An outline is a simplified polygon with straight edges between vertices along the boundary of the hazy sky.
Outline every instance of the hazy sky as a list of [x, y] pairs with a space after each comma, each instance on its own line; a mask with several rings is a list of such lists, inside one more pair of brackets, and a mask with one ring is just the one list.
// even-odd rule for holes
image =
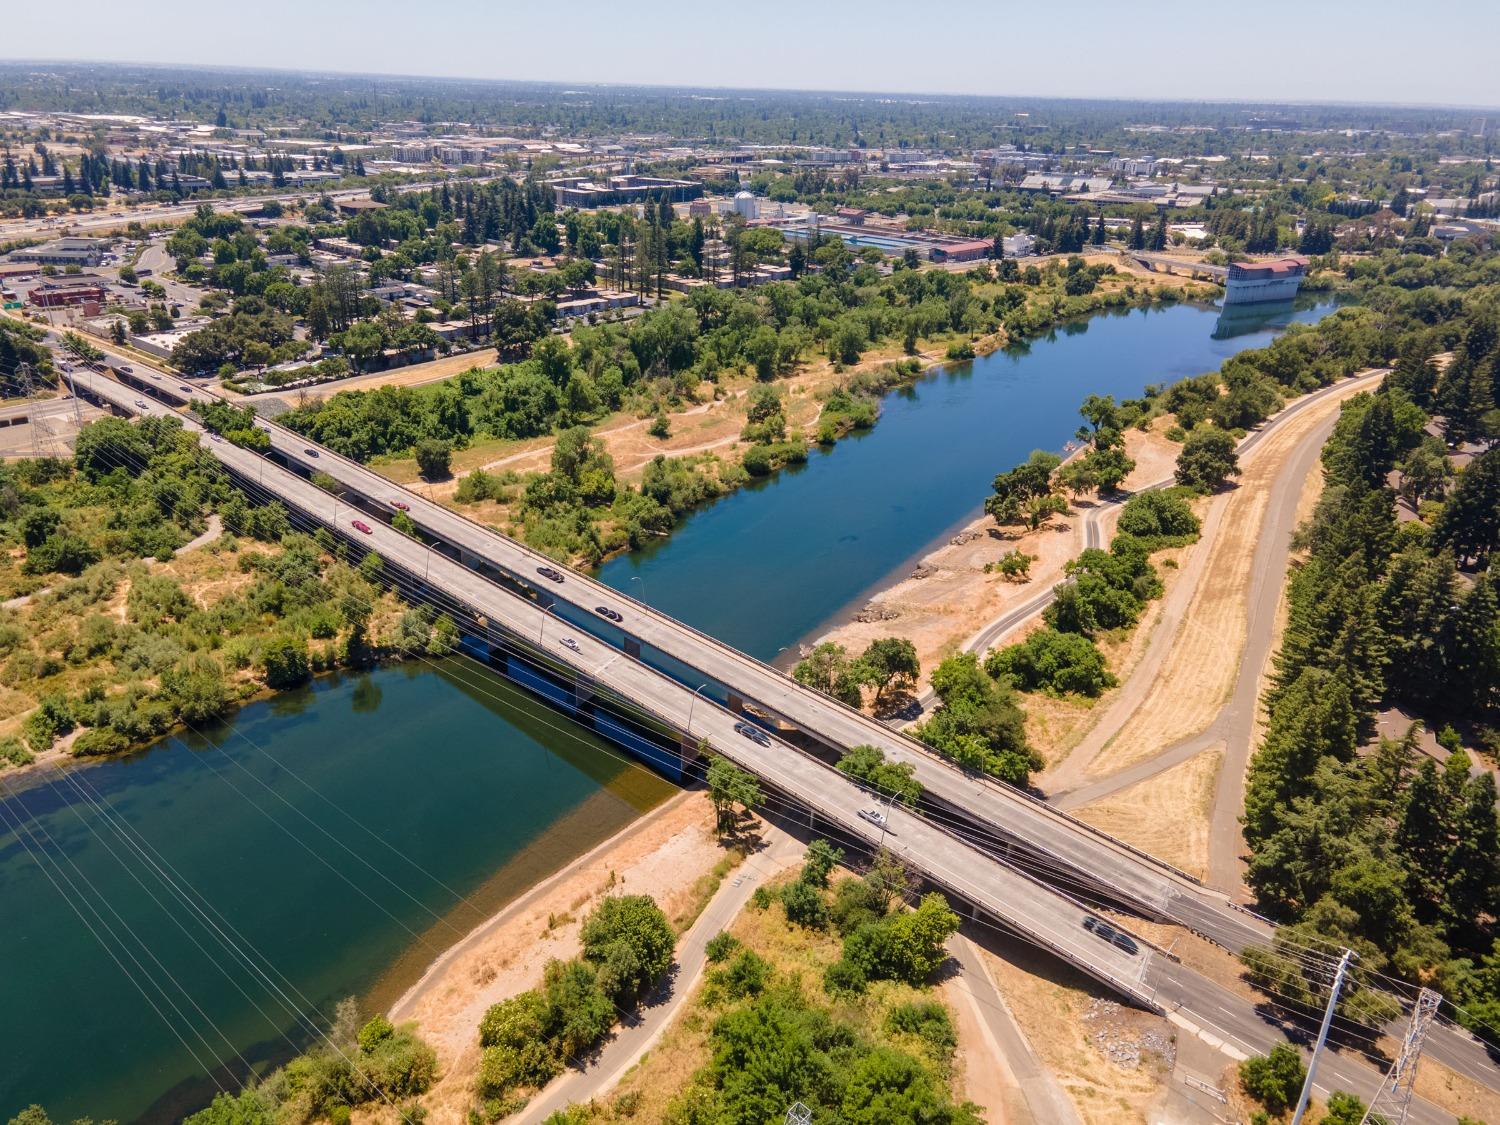
[[1252, 0], [1233, 4], [1220, 0], [1053, 0], [752, 0], [639, 4], [598, 0], [194, 0], [144, 4], [121, 0], [65, 0], [59, 4], [13, 3], [0, 26], [0, 57], [210, 64], [509, 79], [877, 91], [1205, 99], [1319, 100], [1500, 106], [1500, 0]]

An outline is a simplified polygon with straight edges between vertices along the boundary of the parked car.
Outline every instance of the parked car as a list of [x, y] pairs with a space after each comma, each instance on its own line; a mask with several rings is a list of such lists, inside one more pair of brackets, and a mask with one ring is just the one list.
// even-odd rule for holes
[[1100, 939], [1113, 945], [1131, 955], [1137, 955], [1139, 950], [1138, 944], [1128, 935], [1118, 930], [1103, 920], [1093, 916], [1087, 916], [1083, 923], [1083, 927]]
[[371, 527], [365, 522], [361, 520], [353, 520], [352, 525], [355, 529], [367, 535], [372, 533]]
[[618, 612], [608, 607], [600, 605], [596, 607], [595, 612], [601, 616], [613, 622], [619, 623], [623, 620], [622, 615]]
[[738, 722], [733, 729], [740, 735], [762, 746], [769, 747], [771, 743], [771, 739], [764, 731], [750, 723]]

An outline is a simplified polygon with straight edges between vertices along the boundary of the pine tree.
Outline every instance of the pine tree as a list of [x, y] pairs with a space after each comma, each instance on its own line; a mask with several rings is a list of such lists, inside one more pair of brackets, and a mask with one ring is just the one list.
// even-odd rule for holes
[[1145, 248], [1145, 240], [1143, 219], [1138, 215], [1133, 222], [1128, 245], [1131, 250], [1140, 250]]

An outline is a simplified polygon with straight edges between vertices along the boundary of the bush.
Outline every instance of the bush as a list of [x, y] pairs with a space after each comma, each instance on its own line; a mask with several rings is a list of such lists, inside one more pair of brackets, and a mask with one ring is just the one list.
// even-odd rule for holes
[[748, 996], [759, 995], [769, 983], [772, 973], [772, 966], [767, 960], [751, 950], [743, 950], [725, 968], [715, 971], [712, 982], [719, 987], [730, 1000], [738, 1000]]
[[1299, 1049], [1290, 1044], [1282, 1043], [1273, 1047], [1269, 1055], [1253, 1057], [1242, 1062], [1239, 1067], [1239, 1077], [1246, 1094], [1258, 1101], [1272, 1114], [1280, 1114], [1297, 1102], [1306, 1073]]
[[868, 983], [866, 975], [860, 966], [846, 959], [842, 959], [828, 966], [824, 974], [823, 985], [826, 992], [833, 997], [845, 997], [856, 996], [864, 992]]
[[707, 942], [705, 948], [705, 955], [710, 963], [719, 963], [725, 960], [742, 946], [740, 940], [727, 932], [720, 932]]
[[1030, 565], [1036, 558], [1018, 549], [1012, 549], [1001, 556], [999, 560], [993, 564], [994, 569], [1008, 581], [1024, 581], [1029, 577]]
[[13, 737], [0, 738], [0, 764], [15, 766], [29, 765], [34, 761], [34, 757], [18, 739]]
[[262, 646], [261, 661], [267, 686], [278, 690], [295, 686], [305, 681], [310, 673], [307, 645], [301, 637], [284, 634], [270, 639]]
[[1123, 507], [1117, 525], [1117, 532], [1132, 536], [1150, 551], [1171, 546], [1182, 546], [1197, 540], [1200, 530], [1200, 522], [1183, 495], [1176, 490], [1145, 492], [1132, 496]]
[[1093, 641], [1079, 633], [1061, 633], [1049, 627], [1032, 632], [1024, 641], [990, 653], [986, 660], [986, 670], [996, 678], [1006, 677], [1024, 691], [1044, 691], [1050, 694], [1076, 694], [1094, 698], [1118, 682], [1108, 669], [1106, 660]]
[[108, 728], [95, 728], [83, 732], [72, 743], [71, 752], [75, 757], [103, 756], [121, 753], [129, 749], [131, 745], [130, 739], [118, 731]]
[[957, 1044], [956, 1034], [947, 1010], [942, 1003], [935, 1000], [903, 1002], [892, 1008], [886, 1017], [886, 1028], [892, 1032], [914, 1035], [921, 1040], [936, 1059], [944, 1060], [952, 1056]]
[[607, 897], [584, 922], [581, 932], [584, 959], [597, 967], [599, 984], [615, 1003], [626, 1005], [636, 1002], [664, 974], [671, 962], [675, 944], [675, 935], [665, 915], [648, 895]]
[[812, 929], [825, 929], [828, 922], [828, 908], [823, 896], [816, 887], [799, 880], [791, 883], [782, 889], [781, 900], [788, 919], [792, 923]]

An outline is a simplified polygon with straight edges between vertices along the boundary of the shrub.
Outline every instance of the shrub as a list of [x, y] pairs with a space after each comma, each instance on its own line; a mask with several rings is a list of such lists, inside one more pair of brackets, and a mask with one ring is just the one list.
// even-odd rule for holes
[[789, 922], [812, 929], [826, 928], [828, 921], [828, 909], [823, 897], [817, 888], [799, 880], [791, 883], [782, 889], [781, 900]]
[[295, 686], [307, 680], [310, 671], [306, 642], [300, 637], [285, 634], [268, 639], [262, 647], [260, 660], [268, 688], [281, 689]]
[[1035, 560], [1035, 556], [1030, 555], [1018, 549], [1012, 549], [1001, 556], [999, 560], [993, 564], [995, 570], [1003, 576], [1007, 581], [1025, 581], [1029, 576], [1031, 563]]
[[769, 983], [773, 968], [767, 960], [751, 950], [743, 950], [724, 968], [715, 972], [713, 980], [716, 985], [721, 988], [729, 999], [736, 1000], [761, 993]]
[[612, 1000], [622, 1005], [634, 1003], [663, 975], [670, 964], [675, 946], [675, 935], [665, 915], [648, 895], [607, 897], [585, 921], [581, 933], [584, 959], [598, 968], [599, 984]]
[[1095, 697], [1118, 682], [1109, 670], [1104, 657], [1091, 639], [1078, 633], [1062, 633], [1049, 627], [1032, 632], [1024, 641], [990, 653], [986, 660], [986, 669], [991, 676], [1008, 678], [1022, 690]]
[[103, 756], [121, 753], [129, 749], [131, 745], [130, 739], [118, 731], [108, 728], [95, 728], [83, 732], [72, 742], [71, 753], [76, 757]]
[[1172, 546], [1182, 546], [1197, 540], [1200, 529], [1200, 522], [1183, 495], [1176, 490], [1145, 492], [1132, 496], [1123, 507], [1117, 525], [1117, 531], [1137, 539], [1149, 550]]
[[833, 997], [846, 997], [860, 995], [867, 987], [867, 977], [860, 966], [846, 959], [842, 959], [828, 966], [824, 974], [823, 984], [826, 992]]
[[936, 1059], [945, 1059], [951, 1056], [957, 1045], [956, 1034], [947, 1010], [942, 1003], [935, 1000], [904, 1002], [893, 1007], [887, 1015], [886, 1026], [889, 1031], [913, 1035], [920, 1039]]
[[0, 738], [0, 763], [16, 766], [22, 766], [30, 764], [34, 761], [34, 757], [18, 739], [13, 737]]
[[1296, 1102], [1306, 1074], [1299, 1050], [1291, 1044], [1282, 1043], [1274, 1046], [1268, 1055], [1253, 1057], [1242, 1062], [1239, 1067], [1239, 1075], [1242, 1087], [1248, 1095], [1258, 1101], [1272, 1114], [1280, 1114]]
[[740, 940], [727, 932], [719, 932], [705, 944], [705, 952], [707, 959], [712, 963], [719, 963], [725, 960], [742, 946]]

